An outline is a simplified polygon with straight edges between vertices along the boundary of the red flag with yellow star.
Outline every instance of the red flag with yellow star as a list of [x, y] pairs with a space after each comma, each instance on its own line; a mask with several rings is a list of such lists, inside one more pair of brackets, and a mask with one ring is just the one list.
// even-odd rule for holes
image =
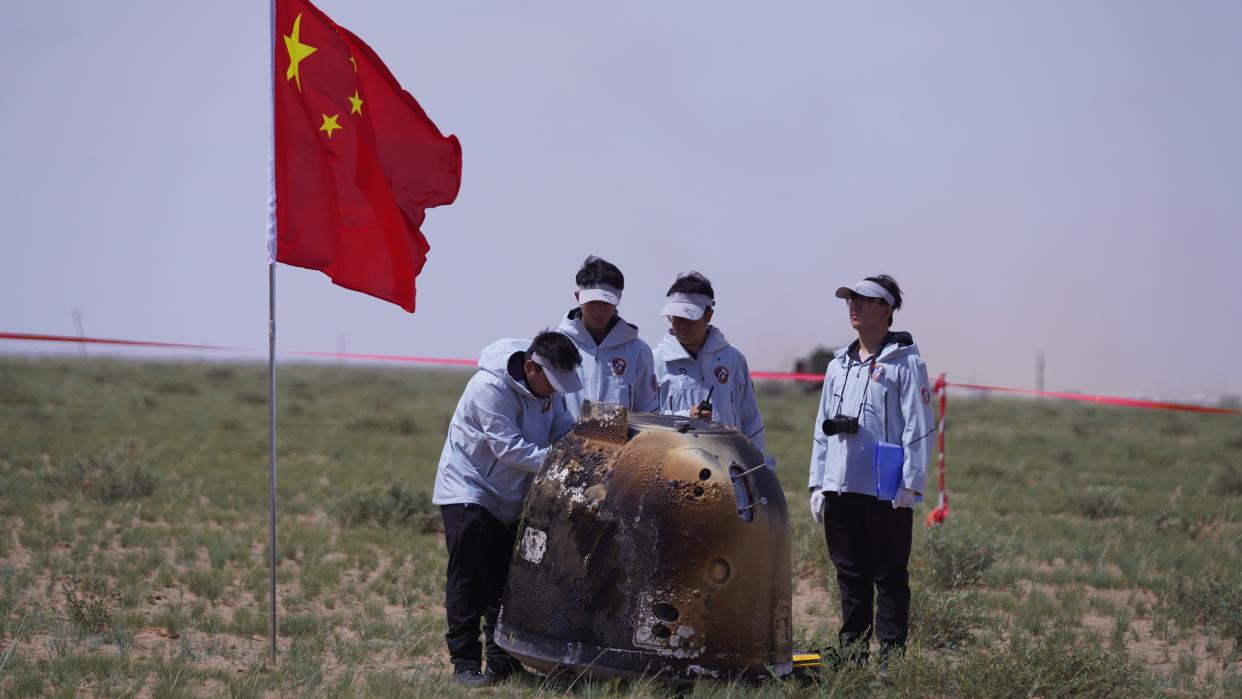
[[461, 152], [456, 136], [444, 136], [368, 45], [305, 0], [275, 0], [274, 65], [274, 257], [278, 262], [323, 271], [336, 284], [390, 301], [413, 313], [415, 306], [415, 278], [423, 267], [429, 247], [420, 230], [426, 208], [453, 203], [460, 186]]

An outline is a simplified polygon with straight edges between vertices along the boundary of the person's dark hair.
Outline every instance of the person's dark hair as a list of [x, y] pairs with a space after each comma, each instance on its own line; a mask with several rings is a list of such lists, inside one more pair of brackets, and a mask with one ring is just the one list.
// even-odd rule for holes
[[[902, 293], [896, 280], [890, 276], [881, 274], [881, 275], [866, 277], [865, 280], [873, 282], [880, 285], [891, 294], [894, 300], [892, 307], [894, 313], [902, 308]], [[890, 315], [888, 324], [891, 328], [892, 322], [892, 316]]]
[[575, 277], [575, 282], [579, 288], [598, 288], [597, 285], [601, 283], [614, 287], [618, 290], [624, 290], [624, 276], [617, 266], [599, 257], [592, 255], [586, 258]]
[[705, 295], [714, 300], [714, 291], [710, 281], [703, 275], [695, 270], [685, 274], [679, 275], [674, 283], [669, 289], [666, 295], [670, 295], [676, 293], [688, 293]]
[[573, 342], [565, 335], [559, 332], [546, 330], [536, 335], [526, 353], [526, 358], [530, 359], [533, 354], [537, 353], [549, 360], [556, 368], [564, 370], [572, 370], [579, 366], [582, 361], [581, 354]]

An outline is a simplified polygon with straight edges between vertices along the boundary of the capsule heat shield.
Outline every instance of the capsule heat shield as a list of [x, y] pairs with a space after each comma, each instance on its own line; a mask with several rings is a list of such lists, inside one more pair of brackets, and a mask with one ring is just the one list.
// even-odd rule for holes
[[498, 644], [523, 662], [548, 672], [561, 665], [595, 676], [661, 677], [684, 680], [703, 676], [726, 677], [791, 670], [791, 572], [788, 521], [783, 494], [773, 471], [763, 466], [764, 456], [732, 427], [671, 416], [629, 414], [623, 407], [587, 402], [574, 430], [554, 446], [533, 483], [525, 503], [496, 634]]

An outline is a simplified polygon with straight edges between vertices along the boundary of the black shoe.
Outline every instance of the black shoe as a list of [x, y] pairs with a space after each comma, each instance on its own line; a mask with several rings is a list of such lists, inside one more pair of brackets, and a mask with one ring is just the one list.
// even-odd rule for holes
[[889, 676], [889, 665], [891, 660], [904, 656], [905, 649], [904, 645], [880, 643], [877, 678], [883, 683], [887, 683]]
[[887, 686], [889, 683], [890, 672], [887, 663], [881, 661], [876, 677], [876, 681], [882, 685]]
[[488, 678], [491, 682], [501, 682], [511, 678], [517, 678], [528, 677], [532, 674], [524, 668], [521, 663], [515, 660], [504, 663], [488, 663], [484, 676]]
[[491, 678], [483, 674], [476, 668], [469, 668], [457, 671], [453, 674], [453, 681], [469, 687], [482, 687], [491, 683]]

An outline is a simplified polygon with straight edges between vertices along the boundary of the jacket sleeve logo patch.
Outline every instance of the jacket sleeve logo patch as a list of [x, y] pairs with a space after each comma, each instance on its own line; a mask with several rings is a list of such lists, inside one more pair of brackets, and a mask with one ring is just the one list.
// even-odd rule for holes
[[718, 382], [722, 384], [727, 383], [729, 379], [730, 373], [727, 367], [723, 365], [718, 365], [714, 370], [714, 374]]
[[621, 357], [616, 357], [611, 360], [611, 364], [614, 374], [618, 376], [623, 376], [628, 366], [627, 361]]
[[920, 388], [922, 400], [925, 405], [930, 403], [930, 393], [927, 387]]

